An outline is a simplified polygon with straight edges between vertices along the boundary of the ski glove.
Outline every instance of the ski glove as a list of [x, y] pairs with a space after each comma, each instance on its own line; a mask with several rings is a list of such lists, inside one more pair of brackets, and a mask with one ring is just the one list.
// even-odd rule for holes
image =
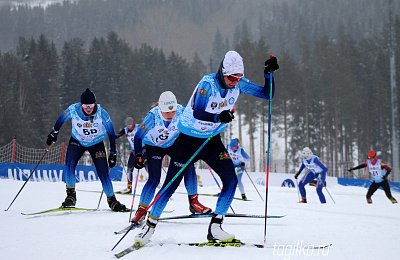
[[294, 177], [296, 180], [300, 174], [300, 172], [299, 172], [295, 174]]
[[387, 173], [381, 177], [384, 179], [387, 179], [388, 175], [391, 173], [391, 169], [389, 169], [385, 172]]
[[221, 123], [227, 123], [231, 122], [234, 118], [233, 112], [229, 110], [225, 110], [221, 112], [217, 117], [217, 121]]
[[353, 168], [351, 168], [347, 170], [350, 172], [352, 172]]
[[51, 144], [56, 142], [57, 140], [57, 136], [59, 132], [59, 131], [54, 130], [54, 127], [47, 137], [47, 142], [46, 140], [47, 145], [49, 145], [50, 147]]
[[112, 168], [116, 166], [116, 162], [117, 156], [115, 152], [110, 152], [110, 154], [108, 158], [108, 163], [110, 168]]
[[272, 57], [266, 61], [265, 62], [265, 66], [264, 73], [267, 74], [276, 70], [279, 69], [279, 66], [277, 62], [277, 58], [276, 57]]
[[245, 167], [245, 163], [244, 162], [240, 162], [239, 165], [243, 167]]
[[138, 154], [135, 159], [134, 163], [134, 167], [138, 169], [142, 169], [144, 167], [144, 163], [143, 156], [140, 154]]

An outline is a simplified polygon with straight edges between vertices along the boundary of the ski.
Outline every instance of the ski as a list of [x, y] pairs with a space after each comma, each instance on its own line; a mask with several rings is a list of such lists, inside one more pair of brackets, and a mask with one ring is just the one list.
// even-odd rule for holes
[[186, 246], [205, 247], [225, 247], [229, 246], [238, 247], [247, 247], [264, 248], [264, 245], [260, 244], [256, 244], [244, 243], [239, 240], [234, 240], [236, 241], [228, 242], [216, 242], [212, 241], [200, 243], [177, 243], [176, 245], [182, 246]]
[[[204, 194], [200, 193], [197, 195], [202, 196], [217, 197], [220, 195], [218, 194]], [[234, 197], [233, 199], [237, 200], [246, 201], [253, 201], [248, 199], [245, 200], [241, 198], [238, 198]], [[180, 192], [176, 192], [175, 193], [182, 194], [186, 194], [188, 193]]]
[[142, 247], [143, 247], [139, 242], [135, 242], [133, 245], [127, 248], [119, 253], [115, 254], [116, 258], [120, 258], [132, 252], [141, 248]]
[[42, 211], [38, 212], [30, 213], [20, 213], [23, 215], [36, 215], [48, 213], [63, 211], [97, 211], [97, 209], [80, 208], [70, 207], [65, 207], [67, 208], [59, 207], [61, 208], [56, 208]]
[[[210, 214], [191, 214], [187, 215], [174, 216], [162, 218], [158, 219], [160, 220], [170, 220], [177, 219], [196, 218], [204, 218], [211, 217], [214, 215]], [[251, 218], [265, 218], [265, 216], [263, 215], [242, 214], [227, 213], [225, 217], [232, 217]], [[282, 218], [286, 216], [287, 215], [279, 215], [273, 216], [269, 215], [271, 216], [267, 216], [267, 218]]]
[[[97, 193], [101, 193], [102, 191], [87, 190], [83, 190], [77, 189], [77, 191], [88, 192]], [[132, 194], [130, 193], [124, 193], [118, 192], [114, 192], [115, 194], [120, 195], [127, 195], [132, 196]], [[140, 194], [136, 194], [135, 196], [141, 196]]]
[[[230, 246], [237, 247], [243, 247], [266, 248], [275, 248], [275, 246], [264, 246], [263, 244], [245, 243], [235, 239], [234, 241], [228, 242], [224, 242], [212, 241], [200, 243], [194, 242], [196, 243], [167, 243], [149, 244], [148, 246], [161, 246], [174, 245], [182, 246], [205, 247], [226, 247]], [[136, 242], [136, 243], [129, 247], [119, 253], [115, 254], [116, 258], [120, 258], [126, 255], [143, 247], [139, 242]], [[311, 249], [324, 249], [329, 247], [333, 244], [329, 244], [327, 245], [314, 246], [308, 245], [309, 246], [304, 246], [304, 248]]]
[[[256, 244], [244, 243], [239, 240], [234, 239], [236, 240], [229, 242], [222, 242], [212, 241], [200, 243], [162, 243], [154, 244], [152, 245], [160, 246], [173, 245], [184, 246], [203, 247], [226, 247], [230, 246], [237, 247], [249, 247], [260, 248], [264, 248], [264, 245], [260, 244]], [[136, 243], [129, 247], [119, 253], [115, 254], [116, 258], [120, 258], [126, 255], [143, 247], [139, 242], [136, 242]], [[151, 244], [148, 246], [152, 246]]]
[[[130, 229], [134, 229], [138, 227], [143, 226], [141, 225], [145, 223], [143, 221], [142, 224], [138, 225], [134, 225], [133, 223], [126, 227], [118, 231], [114, 231], [114, 234], [123, 234], [125, 233]], [[163, 211], [163, 213], [171, 213], [175, 211], [173, 210], [169, 211]], [[131, 227], [132, 225], [132, 228]]]
[[123, 234], [129, 231], [142, 226], [143, 223], [144, 225], [144, 220], [143, 222], [137, 225], [136, 225], [133, 223], [128, 226], [124, 228], [119, 231], [115, 231], [114, 234]]
[[[302, 246], [296, 245], [298, 246], [294, 245], [286, 245], [285, 247], [286, 249], [286, 246], [293, 246], [293, 250], [300, 249], [298, 250], [305, 249], [323, 249], [328, 248], [333, 245], [332, 244], [329, 244], [325, 245], [317, 245], [319, 246], [311, 245], [300, 245]], [[277, 246], [276, 243], [274, 246], [266, 246], [266, 248], [274, 248], [274, 250]]]

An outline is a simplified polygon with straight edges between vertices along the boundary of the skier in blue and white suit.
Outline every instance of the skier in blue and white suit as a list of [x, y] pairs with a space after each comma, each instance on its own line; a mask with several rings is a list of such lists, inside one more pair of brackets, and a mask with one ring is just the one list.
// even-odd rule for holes
[[247, 198], [245, 194], [245, 191], [244, 186], [241, 180], [244, 172], [245, 170], [245, 165], [250, 161], [250, 157], [244, 150], [240, 143], [240, 140], [237, 138], [234, 139], [233, 138], [229, 144], [228, 143], [227, 150], [232, 160], [235, 168], [238, 181], [238, 187], [241, 194], [241, 196], [243, 200], [247, 200]]
[[295, 179], [297, 179], [303, 169], [306, 168], [308, 170], [299, 183], [298, 186], [302, 199], [299, 203], [307, 203], [306, 192], [304, 186], [312, 181], [312, 180], [317, 179], [317, 183], [316, 190], [319, 197], [321, 203], [326, 203], [325, 197], [322, 191], [325, 182], [328, 169], [319, 159], [318, 157], [313, 154], [310, 148], [305, 147], [302, 152], [302, 163], [299, 170], [295, 175]]
[[[237, 184], [237, 180], [233, 163], [219, 135], [234, 118], [233, 109], [239, 95], [245, 93], [261, 98], [266, 99], [273, 96], [274, 89], [270, 94], [270, 72], [279, 68], [275, 57], [268, 60], [265, 65], [265, 87], [257, 85], [243, 77], [244, 69], [242, 57], [236, 51], [228, 51], [224, 58], [217, 73], [204, 76], [195, 89], [179, 121], [178, 128], [181, 133], [176, 141], [176, 145], [172, 155], [163, 189], [194, 154], [209, 136], [214, 135], [189, 164], [191, 165], [200, 159], [204, 161], [218, 174], [222, 181], [223, 187], [217, 202], [216, 209], [211, 220], [207, 236], [209, 240], [233, 241], [236, 237], [222, 230], [221, 226], [223, 218], [226, 214], [233, 199]], [[183, 176], [179, 175], [176, 179], [154, 204], [146, 223], [141, 232], [135, 237], [135, 241], [144, 244], [148, 242], [154, 231], [159, 218], [169, 199], [178, 186]]]
[[[161, 94], [158, 103], [149, 112], [143, 121], [134, 138], [135, 153], [136, 157], [134, 164], [136, 168], [140, 169], [144, 167], [146, 162], [149, 178], [143, 188], [138, 209], [135, 215], [131, 221], [139, 223], [144, 220], [147, 212], [145, 210], [151, 202], [154, 196], [155, 190], [160, 181], [161, 175], [162, 160], [166, 154], [171, 156], [175, 146], [175, 142], [179, 135], [178, 125], [179, 119], [184, 110], [183, 106], [177, 103], [175, 95], [170, 91], [166, 91]], [[198, 201], [197, 186], [197, 178], [194, 165], [192, 165], [184, 171], [185, 181], [185, 186], [188, 192], [189, 206], [191, 213], [196, 214], [208, 214], [213, 211], [209, 208], [204, 206]], [[145, 145], [145, 156], [142, 155], [142, 148], [143, 142]], [[143, 158], [146, 157], [147, 161]]]
[[[107, 197], [108, 204], [113, 211], [127, 211], [128, 209], [115, 198], [113, 187], [109, 174], [109, 167], [112, 168], [116, 165], [116, 155], [115, 134], [113, 124], [109, 115], [99, 104], [96, 104], [96, 99], [94, 93], [87, 89], [81, 96], [81, 102], [70, 105], [60, 116], [56, 122], [51, 132], [47, 138], [47, 144], [50, 145], [56, 141], [58, 133], [63, 124], [70, 119], [72, 124], [72, 135], [69, 142], [66, 155], [66, 160], [64, 173], [65, 177], [67, 196], [65, 200], [62, 204], [62, 207], [74, 207], [76, 202], [76, 195], [75, 186], [76, 182], [75, 169], [78, 162], [86, 150], [89, 152], [96, 168], [97, 174], [103, 186], [103, 190]], [[105, 148], [103, 141], [107, 136], [108, 133], [110, 144], [110, 154], [107, 162]]]
[[126, 127], [122, 129], [115, 135], [115, 139], [117, 139], [123, 136], [125, 136], [129, 143], [132, 149], [128, 159], [127, 166], [127, 188], [117, 192], [119, 193], [128, 194], [132, 193], [132, 182], [133, 178], [134, 162], [135, 158], [134, 143], [134, 137], [138, 129], [133, 118], [128, 116], [125, 120]]

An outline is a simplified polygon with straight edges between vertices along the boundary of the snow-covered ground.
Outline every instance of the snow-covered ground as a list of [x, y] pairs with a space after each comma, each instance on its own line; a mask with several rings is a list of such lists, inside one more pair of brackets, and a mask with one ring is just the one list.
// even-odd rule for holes
[[[327, 204], [321, 205], [313, 187], [307, 185], [308, 204], [298, 204], [298, 189], [274, 186], [269, 186], [268, 199], [268, 215], [287, 215], [282, 219], [267, 219], [267, 237], [266, 248], [204, 248], [174, 245], [174, 243], [205, 242], [209, 219], [185, 219], [160, 222], [149, 246], [143, 248], [124, 257], [124, 259], [228, 259], [232, 260], [237, 259], [341, 259], [398, 259], [400, 254], [399, 240], [400, 220], [400, 205], [391, 203], [385, 196], [383, 190], [378, 190], [372, 198], [374, 203], [369, 206], [365, 200], [366, 188], [343, 186], [328, 181], [328, 189], [336, 204], [332, 200], [326, 192]], [[122, 236], [113, 233], [129, 224], [129, 213], [116, 213], [108, 210], [107, 200], [103, 197], [100, 206], [101, 211], [68, 213], [62, 212], [33, 216], [22, 216], [20, 212], [29, 213], [58, 207], [65, 198], [65, 184], [61, 182], [54, 183], [42, 182], [29, 182], [9, 210], [5, 211], [23, 184], [23, 182], [4, 179], [0, 179], [0, 203], [1, 211], [0, 245], [1, 259], [113, 259], [114, 255], [132, 244], [138, 230], [131, 231], [112, 252], [111, 249]], [[262, 244], [264, 239], [264, 219], [225, 218], [223, 228], [245, 242]], [[247, 202], [234, 200], [232, 206], [236, 213], [263, 214], [265, 210], [264, 203], [246, 176], [243, 176], [245, 184], [247, 197], [252, 200]], [[77, 207], [96, 208], [100, 197], [99, 193], [84, 192], [78, 190], [101, 190], [100, 182], [77, 183]], [[187, 194], [175, 193], [165, 209], [175, 211], [171, 213], [166, 213], [162, 216], [189, 214]], [[216, 194], [219, 190], [217, 186], [209, 184], [199, 188], [199, 193]], [[201, 196], [199, 201], [214, 209], [217, 198]], [[306, 245], [324, 245], [333, 243], [330, 248], [325, 250], [307, 249]], [[118, 199], [130, 208], [132, 201], [131, 196], [117, 195]], [[125, 188], [125, 182], [114, 182], [114, 190]], [[265, 186], [255, 185], [265, 199]], [[139, 195], [144, 184], [139, 182], [137, 192]], [[134, 204], [136, 209], [140, 197], [136, 197]], [[179, 187], [178, 192], [185, 192], [184, 187]], [[394, 197], [400, 198], [399, 193], [393, 192]], [[157, 247], [156, 243], [165, 243]]]

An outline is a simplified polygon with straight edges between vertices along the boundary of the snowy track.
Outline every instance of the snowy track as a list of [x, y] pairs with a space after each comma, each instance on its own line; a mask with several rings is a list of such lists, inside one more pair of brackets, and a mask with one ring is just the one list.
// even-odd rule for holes
[[[205, 242], [209, 219], [168, 220], [160, 222], [152, 239], [153, 246], [145, 247], [128, 255], [123, 259], [192, 259], [253, 259], [339, 259], [398, 259], [400, 252], [398, 241], [400, 226], [400, 204], [391, 204], [380, 189], [372, 197], [374, 204], [368, 205], [365, 200], [366, 188], [334, 185], [327, 187], [335, 200], [335, 205], [326, 193], [327, 204], [321, 205], [313, 187], [306, 187], [309, 204], [298, 204], [297, 190], [293, 188], [269, 187], [268, 205], [268, 215], [287, 215], [282, 219], [267, 219], [267, 241], [265, 249], [247, 248], [218, 248], [178, 247], [175, 243]], [[122, 236], [112, 233], [129, 224], [129, 213], [116, 213], [106, 210], [94, 212], [51, 213], [45, 216], [23, 216], [20, 212], [35, 212], [60, 206], [65, 197], [65, 183], [29, 182], [9, 210], [4, 212], [24, 182], [0, 179], [1, 214], [0, 245], [1, 259], [115, 259], [114, 254], [133, 244], [133, 239], [138, 230], [131, 231], [112, 252], [110, 250]], [[223, 228], [244, 242], [262, 244], [264, 231], [264, 219], [225, 218]], [[236, 213], [264, 214], [264, 204], [250, 183], [246, 184], [246, 196], [253, 201], [246, 202], [234, 200], [232, 206]], [[162, 214], [166, 216], [189, 214], [187, 194], [174, 194], [166, 209], [175, 212]], [[96, 208], [100, 194], [77, 191], [77, 207]], [[102, 190], [99, 182], [77, 183], [77, 189], [94, 190]], [[201, 196], [199, 201], [214, 209], [217, 198]], [[218, 193], [218, 186], [209, 185], [199, 188], [199, 193]], [[315, 246], [332, 244], [329, 250], [307, 250], [301, 246], [310, 245]], [[116, 195], [121, 202], [130, 208], [132, 200], [131, 196]], [[115, 182], [113, 187], [117, 190], [125, 187], [125, 182]], [[104, 196], [99, 208], [109, 209]], [[265, 187], [257, 185], [261, 194], [265, 197]], [[144, 183], [139, 183], [137, 192], [141, 192]], [[393, 192], [394, 197], [400, 200], [400, 193]], [[185, 192], [185, 188], [179, 187], [178, 191]], [[139, 200], [139, 196], [135, 201], [135, 209]], [[165, 246], [155, 246], [161, 243]]]

